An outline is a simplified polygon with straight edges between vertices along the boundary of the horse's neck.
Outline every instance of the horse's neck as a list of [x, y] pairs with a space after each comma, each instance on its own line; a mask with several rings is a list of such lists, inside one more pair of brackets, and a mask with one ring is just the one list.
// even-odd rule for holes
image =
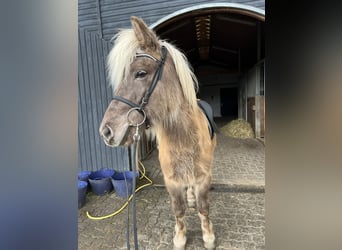
[[159, 123], [157, 137], [158, 141], [167, 140], [169, 144], [180, 146], [191, 146], [196, 140], [197, 125], [193, 118], [194, 114], [190, 113], [188, 109], [179, 109], [179, 112], [177, 112], [177, 119], [172, 119], [172, 121], [166, 120], [160, 124]]

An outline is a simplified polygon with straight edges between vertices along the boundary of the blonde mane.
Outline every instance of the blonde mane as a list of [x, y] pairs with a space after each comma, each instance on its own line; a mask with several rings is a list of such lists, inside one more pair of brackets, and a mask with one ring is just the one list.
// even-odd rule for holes
[[114, 89], [119, 85], [122, 80], [126, 75], [129, 72], [130, 66], [134, 59], [137, 51], [139, 49], [139, 45], [138, 41], [135, 36], [133, 29], [126, 29], [122, 30], [118, 33], [112, 38], [115, 42], [113, 47], [108, 55], [107, 64], [109, 83], [112, 87]]
[[167, 49], [169, 54], [170, 54], [175, 66], [178, 77], [179, 78], [183, 93], [185, 98], [189, 103], [191, 108], [198, 107], [197, 102], [196, 93], [198, 89], [198, 83], [197, 79], [195, 75], [191, 69], [190, 65], [185, 55], [182, 53], [175, 47], [171, 44], [165, 41], [161, 41], [161, 45], [164, 45]]
[[[119, 31], [117, 35], [113, 37], [115, 41], [113, 49], [109, 53], [107, 61], [107, 68], [110, 85], [115, 89], [126, 76], [130, 69], [130, 66], [134, 59], [137, 51], [139, 50], [139, 43], [132, 28]], [[188, 61], [184, 54], [179, 51], [175, 46], [165, 41], [159, 41], [161, 45], [164, 45], [168, 51], [168, 56], [171, 56], [172, 60], [173, 60], [185, 99], [188, 101], [190, 108], [194, 109], [197, 105], [196, 93], [198, 88], [198, 82], [195, 75], [191, 69]]]

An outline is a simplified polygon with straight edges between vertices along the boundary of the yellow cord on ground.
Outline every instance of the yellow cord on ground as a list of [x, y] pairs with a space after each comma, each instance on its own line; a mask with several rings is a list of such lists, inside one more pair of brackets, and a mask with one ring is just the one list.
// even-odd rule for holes
[[[133, 195], [131, 194], [128, 199], [123, 205], [121, 208], [111, 214], [103, 216], [96, 217], [89, 214], [88, 210], [86, 213], [86, 214], [89, 219], [96, 220], [100, 220], [112, 217], [118, 214], [124, 210], [127, 206], [130, 200], [132, 199]], [[138, 161], [142, 169], [142, 171], [139, 167], [139, 171], [141, 174], [140, 180], [144, 178], [150, 182], [148, 183], [147, 183], [139, 187], [135, 190], [135, 194], [136, 193], [142, 189], [153, 184], [152, 180], [150, 179], [145, 175], [146, 171], [145, 167], [141, 161]]]

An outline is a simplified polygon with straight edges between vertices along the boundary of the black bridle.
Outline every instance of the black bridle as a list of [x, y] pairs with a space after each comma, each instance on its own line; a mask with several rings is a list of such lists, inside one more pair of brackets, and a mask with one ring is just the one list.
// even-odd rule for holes
[[[137, 104], [125, 98], [120, 96], [114, 95], [112, 99], [122, 102], [126, 104], [131, 107], [131, 110], [129, 110], [128, 114], [133, 110], [135, 110], [142, 114], [144, 118], [142, 123], [145, 122], [146, 115], [144, 111], [144, 107], [148, 104], [149, 99], [153, 92], [159, 80], [161, 79], [163, 71], [163, 67], [166, 59], [167, 51], [165, 47], [166, 46], [161, 46], [161, 59], [159, 60], [152, 56], [148, 54], [144, 53], [138, 53], [137, 52], [136, 57], [146, 57], [151, 59], [158, 63], [158, 67], [154, 75], [151, 83], [140, 103], [141, 104]], [[146, 121], [146, 125], [148, 128], [149, 124], [148, 120], [146, 120]]]

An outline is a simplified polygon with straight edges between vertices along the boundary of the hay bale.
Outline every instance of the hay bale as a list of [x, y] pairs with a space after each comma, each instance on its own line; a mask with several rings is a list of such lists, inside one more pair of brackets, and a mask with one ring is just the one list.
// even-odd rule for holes
[[238, 119], [230, 122], [221, 128], [220, 130], [224, 135], [236, 138], [240, 138], [244, 139], [249, 138], [253, 138], [255, 137], [254, 132], [251, 126], [248, 122], [243, 119]]

